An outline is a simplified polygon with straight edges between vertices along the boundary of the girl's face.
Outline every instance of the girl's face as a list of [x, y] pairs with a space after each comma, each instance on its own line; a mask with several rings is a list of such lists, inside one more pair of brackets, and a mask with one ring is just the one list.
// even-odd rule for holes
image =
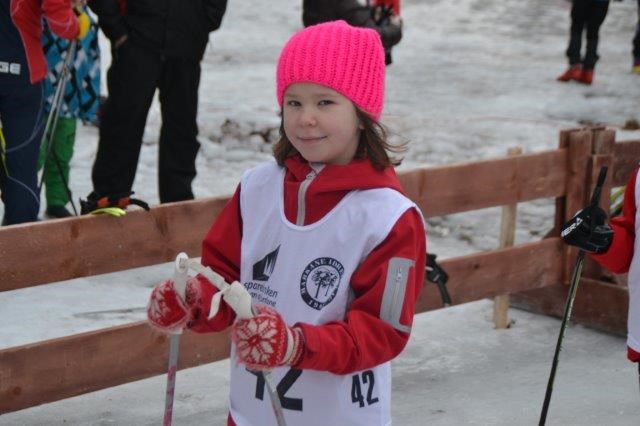
[[332, 89], [313, 83], [294, 83], [287, 88], [284, 95], [283, 110], [283, 123], [286, 136], [300, 154], [309, 162], [342, 165], [349, 163], [353, 158], [357, 150], [361, 126], [357, 117], [355, 107], [350, 100]]

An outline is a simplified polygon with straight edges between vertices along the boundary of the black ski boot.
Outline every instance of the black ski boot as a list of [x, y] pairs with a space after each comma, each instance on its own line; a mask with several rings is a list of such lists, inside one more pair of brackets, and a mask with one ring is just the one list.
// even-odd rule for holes
[[81, 214], [102, 214], [100, 213], [112, 214], [117, 211], [117, 213], [113, 215], [119, 216], [123, 215], [126, 208], [131, 205], [136, 205], [149, 212], [150, 209], [147, 203], [139, 199], [130, 197], [135, 193], [130, 191], [130, 192], [115, 194], [103, 195], [92, 192], [87, 198], [87, 200], [80, 200], [81, 210]]

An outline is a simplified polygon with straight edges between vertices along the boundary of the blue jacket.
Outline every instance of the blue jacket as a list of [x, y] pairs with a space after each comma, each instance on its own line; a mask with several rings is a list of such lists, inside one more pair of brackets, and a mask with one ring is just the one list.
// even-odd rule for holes
[[[91, 16], [91, 26], [86, 37], [78, 41], [75, 57], [71, 65], [71, 74], [65, 89], [64, 98], [60, 112], [60, 117], [71, 118], [78, 118], [84, 121], [94, 121], [99, 106], [100, 84], [100, 51], [98, 41], [98, 26]], [[70, 42], [55, 35], [49, 29], [45, 24], [42, 39], [42, 43], [49, 69], [45, 83], [45, 92], [46, 98], [45, 109], [47, 113], [51, 110], [54, 93], [61, 73]]]

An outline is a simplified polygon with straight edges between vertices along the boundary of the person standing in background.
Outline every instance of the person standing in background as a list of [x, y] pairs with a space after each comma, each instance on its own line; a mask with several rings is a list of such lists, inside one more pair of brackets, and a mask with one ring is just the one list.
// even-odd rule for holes
[[[569, 68], [556, 79], [564, 83], [573, 80], [583, 84], [589, 85], [593, 82], [595, 66], [599, 58], [597, 51], [599, 36], [599, 29], [607, 14], [609, 5], [609, 0], [572, 0], [571, 17], [570, 38], [568, 47], [566, 53], [569, 63]], [[586, 50], [584, 58], [581, 56], [582, 36], [586, 30]]]
[[2, 225], [7, 225], [23, 223], [37, 220], [39, 209], [39, 197], [37, 185], [37, 162], [44, 125], [43, 116], [44, 90], [43, 81], [47, 73], [47, 66], [41, 44], [42, 24], [42, 16], [46, 19], [52, 31], [61, 37], [68, 39], [83, 37], [89, 29], [89, 21], [86, 14], [75, 15], [69, 0], [0, 0], [0, 114], [6, 146], [3, 150], [4, 161], [0, 162], [2, 170], [2, 199], [5, 209]]
[[[72, 216], [65, 206], [70, 201], [69, 180], [70, 162], [73, 155], [76, 132], [77, 118], [81, 119], [83, 123], [94, 123], [99, 104], [100, 84], [100, 51], [98, 41], [98, 25], [90, 16], [91, 24], [88, 33], [77, 45], [69, 72], [70, 77], [66, 85], [54, 135], [46, 138], [49, 144], [43, 143], [40, 152], [38, 168], [44, 168], [43, 183], [46, 190], [46, 215], [51, 218], [60, 218]], [[70, 47], [71, 43], [58, 37], [45, 24], [42, 41], [49, 68], [48, 77], [45, 81], [45, 91], [46, 95], [45, 112], [49, 114], [53, 107], [52, 103], [56, 88], [60, 81], [65, 59]]]
[[105, 207], [126, 207], [130, 202], [148, 112], [157, 88], [161, 105], [162, 127], [160, 133], [158, 171], [160, 203], [194, 199], [191, 183], [196, 175], [195, 160], [199, 149], [197, 121], [198, 91], [201, 70], [200, 65], [211, 32], [219, 28], [226, 9], [227, 0], [141, 0], [135, 1], [105, 0], [92, 0], [89, 6], [97, 14], [100, 27], [111, 42], [112, 62], [107, 74], [108, 98], [101, 113], [98, 150], [92, 172], [93, 190], [82, 204], [82, 213], [96, 212]]

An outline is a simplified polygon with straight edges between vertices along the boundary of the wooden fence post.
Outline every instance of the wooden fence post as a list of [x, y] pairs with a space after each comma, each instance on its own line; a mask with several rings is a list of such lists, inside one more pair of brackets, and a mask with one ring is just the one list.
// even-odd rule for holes
[[615, 130], [611, 129], [601, 129], [599, 128], [592, 131], [592, 167], [590, 179], [589, 194], [593, 191], [601, 166], [608, 166], [607, 178], [602, 189], [600, 201], [600, 206], [608, 213], [610, 206], [610, 198], [613, 178], [615, 171], [613, 168], [613, 157], [615, 141]]
[[[517, 204], [513, 204], [502, 206], [501, 217], [500, 240], [500, 248], [504, 248], [513, 246], [515, 238], [515, 231], [517, 211]], [[494, 325], [496, 329], [505, 329], [509, 327], [508, 313], [509, 303], [509, 294], [494, 296], [494, 311], [493, 315]], [[508, 148], [507, 156], [516, 156], [522, 154], [522, 149], [519, 147]]]
[[[555, 218], [560, 220], [558, 229], [579, 210], [587, 205], [590, 195], [588, 191], [591, 179], [590, 160], [592, 153], [592, 141], [593, 137], [592, 130], [588, 129], [579, 129], [565, 132], [561, 132], [560, 147], [566, 146], [568, 150], [567, 163], [567, 170], [566, 195], [564, 202], [559, 204], [563, 210]], [[565, 249], [563, 278], [563, 282], [568, 283], [578, 250], [567, 245]]]

